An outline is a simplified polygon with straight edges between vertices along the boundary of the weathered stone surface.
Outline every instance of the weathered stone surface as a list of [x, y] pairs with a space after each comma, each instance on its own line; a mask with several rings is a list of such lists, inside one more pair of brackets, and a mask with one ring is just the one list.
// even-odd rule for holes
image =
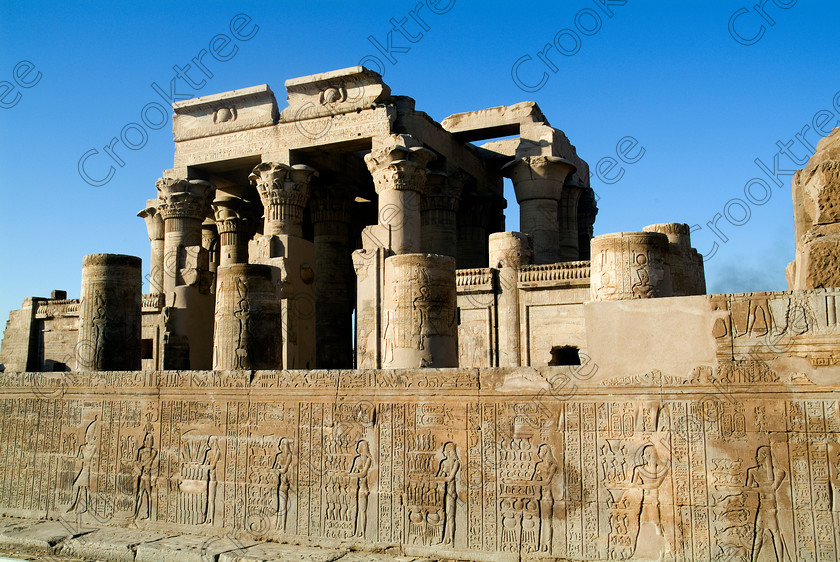
[[840, 126], [818, 143], [816, 151], [803, 170], [797, 170], [792, 181], [792, 190], [794, 205], [794, 227], [796, 239], [796, 255], [787, 272], [789, 289], [801, 289], [840, 286]]
[[[835, 560], [840, 558], [840, 392], [840, 328], [838, 128], [794, 179], [797, 256], [788, 273], [792, 286], [816, 289], [706, 296], [702, 257], [692, 247], [686, 223], [659, 223], [634, 231], [591, 237], [598, 210], [585, 163], [563, 132], [550, 126], [534, 102], [451, 116], [440, 126], [405, 96], [393, 96], [377, 74], [358, 67], [287, 81], [289, 105], [281, 114], [267, 85], [176, 103], [174, 166], [157, 182], [158, 196], [142, 210], [151, 246], [151, 294], [140, 296], [136, 258], [130, 260], [131, 275], [96, 273], [86, 261], [81, 300], [55, 290], [50, 298], [31, 297], [9, 317], [0, 356], [0, 515], [47, 519], [0, 523], [0, 551], [128, 560], [548, 560]], [[84, 345], [111, 343], [109, 310], [134, 316], [130, 365], [83, 367]], [[512, 178], [521, 209], [522, 233], [504, 232], [503, 174]], [[89, 292], [99, 286], [132, 290], [92, 300]], [[470, 143], [500, 135], [513, 137], [479, 147]]]

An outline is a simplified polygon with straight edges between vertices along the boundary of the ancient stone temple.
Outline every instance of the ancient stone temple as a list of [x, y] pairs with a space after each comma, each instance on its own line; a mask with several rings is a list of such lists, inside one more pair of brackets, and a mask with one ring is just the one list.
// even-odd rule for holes
[[[358, 67], [288, 80], [285, 108], [266, 85], [174, 103], [175, 163], [154, 182], [141, 212], [151, 245], [147, 294], [143, 294], [139, 257], [92, 254], [82, 260], [80, 299], [68, 299], [65, 291], [26, 299], [7, 321], [0, 357], [0, 543], [38, 535], [48, 551], [86, 558], [255, 560], [284, 559], [282, 544], [304, 544], [339, 557], [351, 550], [473, 560], [567, 559], [576, 560], [837, 560], [840, 556], [840, 234], [840, 128], [827, 137], [793, 183], [797, 253], [788, 270], [791, 291], [706, 295], [702, 256], [692, 247], [687, 224], [627, 222], [635, 230], [592, 237], [597, 208], [586, 162], [532, 102], [456, 114], [437, 123], [367, 69]], [[505, 232], [503, 178], [512, 180], [523, 232]]]

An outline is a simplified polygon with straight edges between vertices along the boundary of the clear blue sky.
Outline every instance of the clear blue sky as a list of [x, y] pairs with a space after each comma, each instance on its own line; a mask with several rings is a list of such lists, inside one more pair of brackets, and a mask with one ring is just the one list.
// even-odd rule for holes
[[[780, 174], [781, 188], [756, 165], [755, 158], [780, 171], [800, 167], [778, 150], [815, 119], [826, 129], [840, 124], [840, 43], [837, 39], [840, 5], [836, 0], [765, 0], [763, 16], [751, 7], [757, 0], [717, 0], [704, 2], [587, 0], [515, 3], [440, 0], [418, 11], [426, 30], [408, 14], [420, 0], [380, 2], [27, 2], [3, 0], [0, 9], [0, 104], [0, 133], [0, 326], [27, 295], [47, 296], [54, 287], [79, 297], [82, 255], [103, 252], [134, 254], [148, 261], [149, 248], [144, 223], [134, 216], [155, 193], [154, 181], [173, 163], [171, 120], [157, 130], [145, 126], [146, 143], [136, 150], [116, 149], [124, 163], [105, 186], [92, 187], [77, 172], [79, 160], [91, 148], [100, 152], [87, 163], [92, 175], [104, 177], [109, 165], [102, 148], [129, 123], [138, 122], [145, 104], [163, 101], [151, 86], [154, 82], [168, 92], [174, 65], [185, 66], [219, 34], [230, 34], [230, 20], [242, 12], [254, 20], [239, 32], [244, 36], [259, 27], [249, 40], [235, 39], [219, 51], [227, 61], [203, 58], [212, 78], [190, 72], [200, 89], [176, 79], [177, 92], [200, 96], [268, 82], [283, 106], [285, 79], [359, 64], [368, 54], [378, 57], [393, 93], [415, 97], [418, 108], [439, 120], [450, 114], [528, 100], [537, 101], [553, 126], [563, 130], [594, 169], [601, 158], [616, 157], [616, 145], [624, 136], [636, 138], [645, 151], [640, 161], [623, 165], [622, 179], [612, 184], [592, 179], [600, 199], [595, 234], [640, 229], [650, 223], [676, 221], [703, 226], [693, 234], [695, 248], [708, 255], [717, 242], [716, 254], [705, 264], [710, 293], [785, 289], [784, 268], [794, 251], [790, 174]], [[518, 228], [518, 210], [510, 192], [506, 228]], [[390, 30], [392, 64], [370, 41], [371, 36], [387, 50]], [[796, 159], [807, 156], [810, 150], [797, 142], [789, 148]], [[392, 29], [392, 17], [414, 39], [414, 44]], [[729, 215], [717, 221], [718, 236], [706, 225], [719, 213]], [[128, 130], [129, 141], [142, 145], [141, 132]], [[512, 68], [519, 59], [519, 86], [512, 78]], [[803, 137], [813, 145], [819, 135], [810, 130]], [[153, 123], [159, 115], [150, 109], [145, 116]], [[617, 166], [604, 176], [610, 180], [619, 172]], [[749, 182], [752, 202], [743, 193]]]

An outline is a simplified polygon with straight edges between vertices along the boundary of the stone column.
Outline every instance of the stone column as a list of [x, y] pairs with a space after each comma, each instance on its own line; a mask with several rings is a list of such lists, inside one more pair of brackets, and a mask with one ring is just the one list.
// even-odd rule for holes
[[309, 180], [318, 173], [311, 167], [299, 164], [295, 165], [273, 162], [265, 162], [256, 166], [249, 177], [250, 183], [256, 187], [264, 208], [264, 236], [285, 235], [302, 238], [302, 216], [309, 194]]
[[114, 371], [137, 370], [141, 369], [141, 332], [142, 276], [141, 261], [138, 257], [114, 254], [93, 254], [85, 256], [83, 260], [78, 342], [76, 349], [77, 369], [83, 371]]
[[282, 369], [282, 346], [280, 306], [272, 279], [271, 266], [257, 264], [230, 264], [220, 266], [217, 271], [217, 284], [213, 363], [213, 370], [235, 370]]
[[150, 293], [156, 294], [164, 292], [163, 280], [164, 278], [164, 237], [165, 233], [164, 222], [162, 217], [158, 210], [159, 200], [155, 199], [147, 200], [147, 207], [143, 210], [139, 212], [137, 216], [143, 218], [145, 221], [151, 246], [150, 275]]
[[463, 194], [457, 219], [456, 227], [457, 231], [457, 269], [469, 268], [487, 267], [487, 246], [488, 226], [493, 209], [493, 197], [489, 194], [480, 194], [473, 192]]
[[579, 201], [584, 188], [583, 186], [574, 181], [567, 181], [563, 186], [558, 208], [559, 226], [559, 261], [576, 261], [580, 259], [579, 242], [578, 211]]
[[350, 238], [350, 225], [352, 214], [353, 190], [348, 187], [313, 190], [310, 208], [314, 232], [315, 266], [316, 350], [317, 355], [315, 366], [320, 369], [353, 368], [352, 316], [354, 287], [353, 280], [352, 248]]
[[421, 203], [421, 227], [422, 253], [445, 255], [457, 257], [457, 215], [463, 183], [463, 179], [455, 175], [436, 173], [431, 173], [427, 175], [426, 194]]
[[622, 232], [602, 235], [593, 238], [591, 244], [591, 300], [623, 300], [639, 298], [667, 297], [673, 295], [670, 272], [666, 265], [669, 241], [667, 235], [656, 232]]
[[455, 261], [452, 257], [426, 254], [403, 254], [389, 257], [385, 261], [385, 304], [383, 314], [383, 327], [382, 368], [458, 367], [457, 316], [455, 273]]
[[591, 255], [590, 250], [590, 245], [594, 230], [594, 224], [598, 211], [597, 203], [594, 191], [591, 187], [586, 187], [582, 190], [578, 205], [578, 216], [577, 220], [578, 228], [578, 234], [579, 260], [589, 260]]
[[264, 232], [259, 238], [249, 243], [249, 262], [271, 265], [272, 279], [278, 290], [277, 297], [280, 301], [282, 321], [283, 366], [287, 369], [314, 369], [316, 361], [316, 348], [314, 271], [315, 255], [313, 243], [302, 238], [302, 221], [303, 211], [309, 196], [311, 179], [318, 175], [315, 169], [301, 164], [291, 165], [275, 162], [263, 162], [255, 167], [249, 178], [250, 183], [256, 187], [264, 207]]
[[490, 267], [498, 269], [498, 345], [499, 349], [497, 354], [499, 367], [513, 367], [522, 365], [521, 346], [521, 332], [518, 287], [518, 271], [521, 266], [531, 264], [533, 260], [533, 247], [530, 235], [517, 232], [502, 232], [489, 235], [489, 251]]
[[376, 144], [370, 153], [365, 156], [365, 161], [373, 177], [375, 188], [378, 195], [379, 216], [378, 221], [382, 238], [382, 246], [391, 249], [395, 254], [415, 253], [421, 250], [421, 235], [420, 202], [425, 189], [427, 173], [427, 164], [434, 158], [434, 154], [411, 136], [404, 135], [390, 135], [382, 139], [375, 139]]
[[214, 201], [212, 206], [214, 211], [215, 222], [219, 235], [219, 266], [248, 263], [248, 244], [251, 234], [250, 221], [246, 211], [246, 203], [243, 199], [236, 197], [225, 197]]
[[673, 296], [684, 296], [705, 294], [705, 279], [703, 259], [695, 249], [691, 247], [690, 228], [686, 223], [662, 223], [645, 226], [642, 232], [657, 232], [667, 235], [669, 246], [665, 263], [670, 272]]
[[558, 204], [562, 197], [563, 185], [568, 175], [577, 169], [572, 163], [562, 158], [553, 156], [527, 156], [508, 163], [502, 169], [502, 173], [512, 179], [517, 200], [520, 206], [520, 226], [522, 231], [532, 235], [534, 243], [534, 256], [536, 265], [560, 262], [560, 227], [558, 213]]
[[176, 286], [188, 284], [184, 279], [182, 270], [188, 269], [192, 262], [197, 262], [202, 242], [202, 223], [209, 212], [215, 189], [210, 183], [202, 180], [191, 180], [167, 178], [160, 178], [157, 182], [160, 203], [159, 211], [164, 220], [165, 226], [164, 253], [164, 291], [169, 294]]

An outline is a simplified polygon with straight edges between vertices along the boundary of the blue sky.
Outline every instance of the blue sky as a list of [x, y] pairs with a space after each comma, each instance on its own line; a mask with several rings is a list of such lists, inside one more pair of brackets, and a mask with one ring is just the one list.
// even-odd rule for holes
[[[126, 253], [142, 257], [147, 268], [149, 249], [144, 222], [134, 216], [155, 193], [154, 181], [171, 165], [174, 150], [170, 119], [161, 127], [125, 130], [136, 151], [121, 145], [115, 149], [123, 163], [104, 186], [90, 186], [78, 174], [79, 159], [92, 148], [99, 151], [86, 163], [91, 175], [103, 179], [111, 164], [102, 150], [128, 123], [141, 123], [141, 112], [150, 102], [163, 102], [152, 83], [167, 91], [177, 66], [183, 67], [221, 33], [231, 36], [230, 21], [242, 13], [253, 19], [228, 44], [218, 50], [226, 60], [202, 59], [213, 78], [189, 71], [199, 88], [176, 79], [177, 93], [199, 96], [268, 83], [283, 107], [285, 79], [359, 64], [364, 58], [373, 70], [381, 70], [394, 93], [416, 98], [417, 107], [439, 120], [453, 113], [536, 100], [553, 126], [564, 131], [593, 170], [603, 158], [614, 158], [621, 168], [602, 164], [604, 181], [592, 178], [600, 200], [595, 232], [635, 231], [651, 223], [675, 221], [701, 226], [693, 235], [694, 247], [712, 257], [705, 263], [709, 293], [786, 289], [784, 269], [794, 250], [789, 170], [799, 168], [812, 149], [794, 137], [804, 129], [805, 143], [816, 144], [815, 123], [826, 130], [840, 124], [840, 44], [837, 40], [840, 6], [835, 0], [762, 0], [764, 10], [752, 8], [756, 0], [689, 2], [641, 0], [576, 0], [520, 3], [431, 0], [417, 12], [426, 30], [409, 13], [421, 0], [378, 2], [23, 2], [4, 0], [0, 7], [0, 319], [29, 295], [48, 296], [51, 289], [64, 289], [78, 298], [82, 256], [93, 252]], [[616, 145], [629, 136], [645, 151], [633, 164], [619, 161]], [[507, 229], [518, 229], [518, 208], [508, 191]], [[390, 31], [392, 64], [373, 42], [387, 48]], [[413, 43], [392, 28], [405, 18], [404, 29]], [[150, 108], [145, 115], [152, 124], [160, 115]], [[518, 79], [511, 77], [518, 60]]]

